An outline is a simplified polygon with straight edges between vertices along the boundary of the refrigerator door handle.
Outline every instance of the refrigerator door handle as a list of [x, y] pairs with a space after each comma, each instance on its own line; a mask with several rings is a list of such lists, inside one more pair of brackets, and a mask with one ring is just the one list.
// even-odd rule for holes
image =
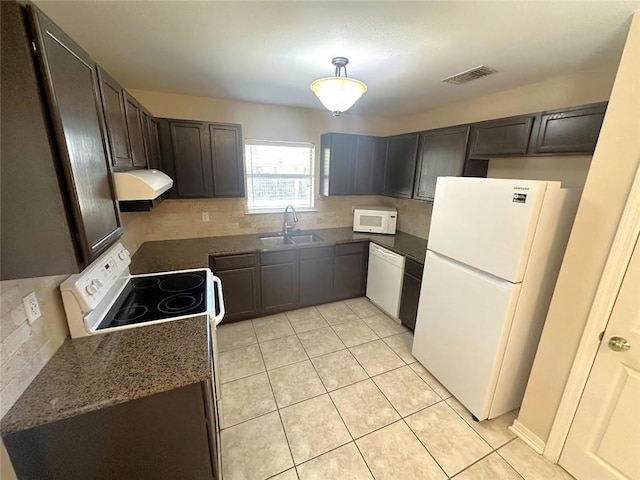
[[[427, 249], [427, 257], [431, 257], [437, 260], [448, 264], [455, 268], [466, 270], [471, 275], [478, 277], [503, 288], [509, 288], [516, 284], [504, 279], [488, 273], [463, 263]], [[426, 269], [424, 275], [428, 275]]]

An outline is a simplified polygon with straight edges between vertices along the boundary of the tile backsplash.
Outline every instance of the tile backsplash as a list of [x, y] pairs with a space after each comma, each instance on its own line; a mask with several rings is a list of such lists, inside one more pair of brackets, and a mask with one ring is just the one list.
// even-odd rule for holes
[[[68, 275], [59, 275], [47, 277], [4, 281], [0, 282], [0, 357], [1, 361], [0, 388], [0, 416], [4, 415], [68, 336], [68, 330], [58, 286]], [[40, 306], [42, 317], [29, 324], [21, 299], [32, 291], [36, 293]]]
[[[122, 214], [126, 235], [131, 235], [132, 242], [137, 243], [144, 241], [271, 232], [282, 231], [283, 213], [263, 214], [247, 214], [246, 199], [202, 199], [200, 200], [165, 200], [150, 212]], [[303, 229], [327, 228], [351, 226], [353, 221], [352, 206], [381, 205], [393, 206], [398, 209], [398, 229], [406, 233], [426, 238], [431, 214], [431, 205], [415, 201], [375, 196], [346, 196], [344, 197], [318, 197], [314, 212], [299, 212], [297, 228]], [[203, 216], [206, 213], [210, 221], [203, 221]]]

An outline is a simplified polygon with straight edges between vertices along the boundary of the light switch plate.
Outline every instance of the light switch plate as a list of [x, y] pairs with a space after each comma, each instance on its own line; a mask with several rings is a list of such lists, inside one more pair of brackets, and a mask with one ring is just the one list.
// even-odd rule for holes
[[23, 303], [29, 323], [32, 323], [36, 320], [41, 317], [41, 312], [36, 294], [32, 292], [23, 298]]

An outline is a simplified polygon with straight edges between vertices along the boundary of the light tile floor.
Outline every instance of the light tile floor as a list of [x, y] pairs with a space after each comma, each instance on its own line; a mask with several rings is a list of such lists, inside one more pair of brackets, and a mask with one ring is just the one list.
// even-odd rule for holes
[[425, 369], [411, 355], [412, 334], [378, 309], [364, 297], [221, 326], [217, 331], [220, 352], [221, 388], [222, 459], [224, 480], [265, 480], [377, 479], [536, 480], [572, 479], [563, 469], [544, 460], [507, 429], [513, 422], [515, 414], [509, 413], [490, 421], [474, 422], [469, 412]]

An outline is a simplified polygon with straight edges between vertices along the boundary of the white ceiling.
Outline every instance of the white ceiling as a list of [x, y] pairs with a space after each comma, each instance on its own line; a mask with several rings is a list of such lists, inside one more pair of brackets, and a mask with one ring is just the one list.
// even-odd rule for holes
[[[370, 89], [352, 110], [361, 114], [390, 115], [411, 113], [446, 103], [519, 86], [608, 62], [618, 62], [633, 11], [640, 8], [640, 0], [620, 1], [562, 1], [486, 2], [482, 1], [364, 2], [295, 1], [291, 2], [103, 1], [39, 1], [35, 3], [125, 87], [282, 105], [323, 108], [308, 87], [313, 80], [335, 73], [329, 59], [335, 56], [349, 57], [348, 75], [365, 82]], [[443, 84], [440, 79], [482, 64], [495, 68], [499, 73], [463, 86]]]

